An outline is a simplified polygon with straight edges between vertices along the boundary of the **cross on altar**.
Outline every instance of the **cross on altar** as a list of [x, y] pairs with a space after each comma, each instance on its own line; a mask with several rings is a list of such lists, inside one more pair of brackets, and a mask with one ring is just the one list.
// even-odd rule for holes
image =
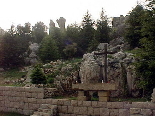
[[[104, 55], [104, 60], [103, 58], [102, 65], [104, 61], [104, 63], [104, 77], [102, 74], [101, 77], [102, 82], [108, 83], [107, 82], [107, 54], [113, 54], [116, 52], [109, 52], [107, 49], [107, 47], [108, 43], [104, 43], [102, 44], [103, 46], [104, 51], [102, 52], [96, 52], [93, 54], [98, 55]], [[101, 68], [100, 69], [102, 72], [103, 70], [102, 68]]]

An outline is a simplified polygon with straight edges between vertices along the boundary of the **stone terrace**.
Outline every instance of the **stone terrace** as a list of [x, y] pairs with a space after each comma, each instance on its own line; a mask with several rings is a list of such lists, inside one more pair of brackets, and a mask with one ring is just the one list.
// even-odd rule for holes
[[[80, 101], [76, 100], [58, 99], [44, 99], [44, 90], [41, 88], [32, 88], [14, 87], [0, 87], [0, 111], [9, 112], [16, 112], [22, 114], [28, 115], [32, 115], [35, 112], [41, 107], [45, 104], [54, 105], [52, 106], [57, 106], [57, 115], [54, 115], [53, 116], [151, 116], [155, 116], [155, 103], [149, 102], [131, 102], [133, 103], [125, 102], [110, 102], [90, 101]], [[51, 116], [52, 114], [47, 115], [46, 113], [46, 116]]]

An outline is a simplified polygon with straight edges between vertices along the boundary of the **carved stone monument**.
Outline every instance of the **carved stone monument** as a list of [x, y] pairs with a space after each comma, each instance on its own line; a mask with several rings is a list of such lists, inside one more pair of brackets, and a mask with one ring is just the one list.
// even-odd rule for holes
[[56, 20], [59, 26], [61, 31], [64, 31], [65, 29], [65, 25], [66, 19], [62, 17], [60, 17], [60, 18]]
[[51, 34], [52, 30], [55, 26], [55, 22], [54, 24], [53, 20], [50, 20], [49, 29], [49, 34]]
[[[72, 88], [78, 90], [78, 100], [90, 100], [92, 96], [93, 93], [96, 92], [98, 93], [99, 101], [109, 101], [110, 93], [110, 91], [115, 90], [116, 90], [115, 84], [113, 83], [107, 83], [107, 54], [111, 54], [112, 52], [107, 51], [107, 44], [100, 44], [99, 46], [103, 48], [101, 51], [90, 54], [84, 55], [83, 59], [89, 59], [81, 65], [79, 74], [80, 74], [81, 79], [81, 83], [77, 83], [72, 85]], [[95, 55], [104, 55], [104, 59], [102, 63], [100, 64], [104, 67], [104, 71], [103, 69], [95, 60]], [[101, 59], [103, 59], [102, 57]]]

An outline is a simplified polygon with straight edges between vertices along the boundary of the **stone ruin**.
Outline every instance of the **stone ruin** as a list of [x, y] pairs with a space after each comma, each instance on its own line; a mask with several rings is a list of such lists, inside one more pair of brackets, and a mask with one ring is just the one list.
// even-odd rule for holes
[[65, 25], [66, 19], [62, 17], [60, 17], [60, 18], [56, 20], [59, 26], [61, 31], [64, 31], [65, 29]]
[[[58, 23], [58, 27], [59, 26], [61, 31], [64, 32], [65, 30], [65, 25], [66, 19], [62, 17], [61, 17], [55, 21]], [[55, 27], [55, 22], [54, 24], [53, 20], [50, 20], [49, 29], [49, 34], [54, 27]]]

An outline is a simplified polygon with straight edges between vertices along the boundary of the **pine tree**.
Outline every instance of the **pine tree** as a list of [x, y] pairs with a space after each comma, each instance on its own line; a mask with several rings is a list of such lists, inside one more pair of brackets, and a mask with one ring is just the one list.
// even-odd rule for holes
[[102, 11], [100, 17], [100, 18], [97, 22], [97, 29], [95, 38], [100, 42], [98, 43], [108, 43], [110, 40], [109, 34], [110, 32], [110, 28], [108, 24], [108, 20], [104, 13], [104, 11], [102, 7]]
[[94, 35], [94, 31], [95, 33], [94, 27], [93, 27], [95, 23], [91, 18], [91, 16], [88, 11], [87, 12], [83, 19], [82, 24], [81, 34], [82, 34], [81, 44], [80, 47], [85, 51], [87, 51], [89, 46], [89, 44], [91, 44], [92, 39], [93, 41]]
[[34, 84], [46, 84], [46, 77], [39, 66], [36, 66], [33, 71], [31, 75], [31, 82]]

